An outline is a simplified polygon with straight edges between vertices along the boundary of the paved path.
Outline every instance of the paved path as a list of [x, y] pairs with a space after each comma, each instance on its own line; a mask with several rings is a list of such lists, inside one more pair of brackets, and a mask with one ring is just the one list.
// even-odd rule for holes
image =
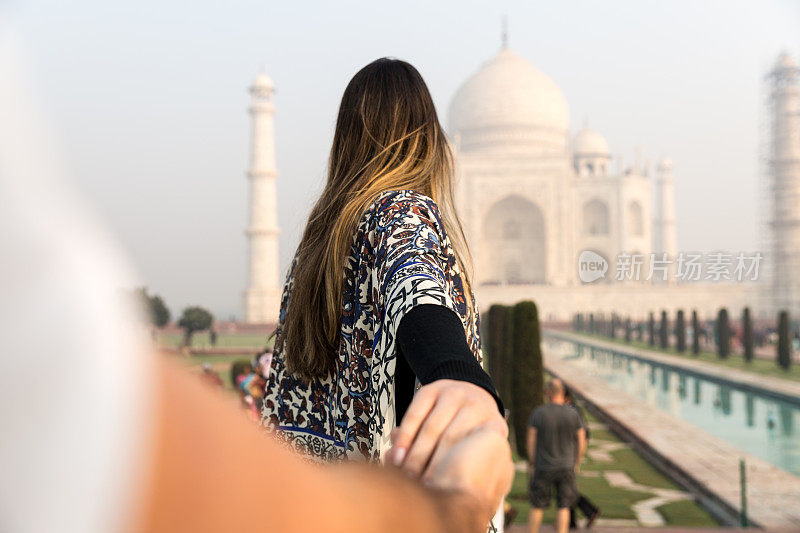
[[[711, 435], [702, 430], [659, 409], [650, 406], [598, 379], [567, 360], [551, 357], [545, 352], [545, 368], [566, 381], [581, 396], [604, 412], [621, 430], [634, 436], [644, 447], [663, 459], [670, 469], [690, 480], [702, 495], [714, 498], [730, 510], [738, 509], [740, 500], [739, 479], [739, 460], [745, 458], [747, 465], [749, 513], [752, 520], [764, 527], [800, 530], [800, 478]], [[689, 364], [699, 372], [702, 363], [704, 373], [710, 370], [716, 375], [727, 374], [726, 379], [746, 379], [761, 386], [765, 383], [788, 391], [797, 385], [759, 376], [755, 380], [748, 374], [695, 361], [675, 361], [675, 357], [647, 353], [643, 350], [627, 348], [628, 353], [676, 366]], [[623, 351], [615, 344], [589, 341], [598, 346]], [[573, 336], [559, 332], [556, 336], [569, 339]], [[584, 343], [586, 338], [577, 338]]]

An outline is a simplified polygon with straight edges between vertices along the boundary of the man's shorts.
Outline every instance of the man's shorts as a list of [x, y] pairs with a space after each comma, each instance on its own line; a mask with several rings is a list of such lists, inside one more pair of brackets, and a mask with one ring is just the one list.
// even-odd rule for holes
[[579, 497], [579, 494], [575, 478], [575, 473], [573, 469], [566, 469], [547, 471], [543, 471], [536, 469], [530, 485], [530, 502], [533, 507], [542, 509], [550, 507], [551, 495], [552, 488], [555, 488], [556, 496], [556, 503], [558, 508], [569, 508], [575, 505]]

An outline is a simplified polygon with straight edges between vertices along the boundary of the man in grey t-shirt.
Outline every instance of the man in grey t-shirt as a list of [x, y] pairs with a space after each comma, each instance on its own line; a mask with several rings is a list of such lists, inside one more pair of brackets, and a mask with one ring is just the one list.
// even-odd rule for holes
[[549, 403], [534, 409], [528, 423], [527, 450], [530, 463], [529, 467], [533, 472], [530, 485], [530, 500], [532, 507], [530, 514], [531, 533], [537, 533], [542, 521], [543, 509], [549, 506], [551, 498], [551, 491], [555, 487], [557, 508], [556, 521], [556, 532], [567, 533], [569, 524], [569, 508], [574, 505], [578, 497], [575, 475], [586, 448], [585, 430], [576, 411], [564, 404], [564, 386], [560, 379], [551, 379], [545, 390]]

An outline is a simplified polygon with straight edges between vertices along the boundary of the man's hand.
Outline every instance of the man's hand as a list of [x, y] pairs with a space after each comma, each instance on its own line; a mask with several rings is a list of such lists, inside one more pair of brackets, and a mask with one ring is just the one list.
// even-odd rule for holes
[[439, 380], [420, 388], [404, 416], [401, 424], [391, 434], [393, 447], [387, 456], [387, 461], [417, 476], [436, 470], [439, 462], [463, 439], [478, 427], [495, 431], [504, 441], [508, 435], [508, 425], [499, 412], [495, 400], [486, 390], [471, 383], [452, 380]]

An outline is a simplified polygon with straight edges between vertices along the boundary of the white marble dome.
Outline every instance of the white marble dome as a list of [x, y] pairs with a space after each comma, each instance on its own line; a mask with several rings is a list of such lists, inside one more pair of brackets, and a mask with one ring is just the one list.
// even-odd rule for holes
[[476, 147], [484, 143], [495, 144], [501, 140], [524, 141], [563, 144], [569, 128], [569, 109], [565, 96], [552, 79], [509, 49], [503, 49], [491, 59], [482, 65], [478, 71], [463, 83], [454, 96], [449, 109], [449, 132], [468, 146]]
[[573, 151], [575, 156], [608, 156], [610, 152], [608, 144], [605, 138], [599, 133], [585, 127], [576, 135], [573, 141]]

